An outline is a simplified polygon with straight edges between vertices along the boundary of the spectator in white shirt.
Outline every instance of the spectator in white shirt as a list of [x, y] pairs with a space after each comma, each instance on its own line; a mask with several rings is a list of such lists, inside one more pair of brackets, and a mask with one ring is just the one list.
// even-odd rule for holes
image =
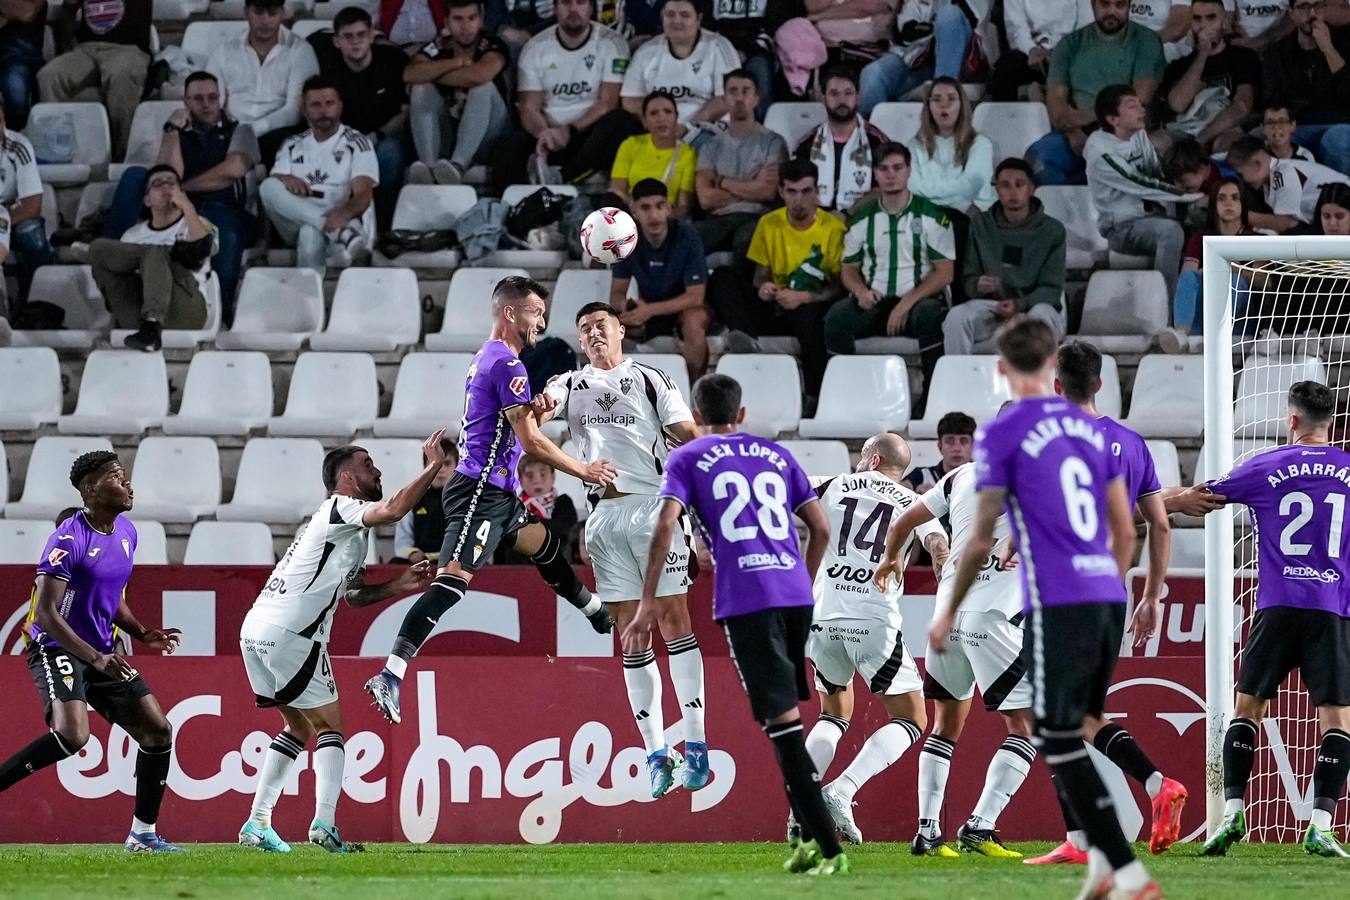
[[1015, 102], [1019, 100], [1019, 89], [1028, 83], [1044, 85], [1049, 68], [1051, 53], [1064, 36], [1093, 22], [1091, 6], [1086, 0], [1004, 0], [1004, 20], [1009, 48], [995, 63], [989, 84], [990, 98], [1000, 102]]
[[1348, 182], [1347, 176], [1324, 165], [1295, 158], [1274, 160], [1260, 139], [1246, 135], [1231, 144], [1225, 162], [1252, 190], [1261, 194], [1270, 210], [1269, 214], [1251, 214], [1252, 227], [1268, 229], [1280, 233], [1287, 233], [1302, 225], [1316, 225], [1315, 213], [1322, 189], [1328, 184]]
[[208, 58], [206, 69], [217, 77], [226, 109], [233, 119], [251, 127], [258, 140], [263, 162], [270, 166], [282, 141], [296, 132], [301, 119], [301, 91], [306, 79], [319, 73], [318, 61], [310, 44], [280, 24], [284, 15], [283, 0], [249, 0], [246, 7], [247, 33], [221, 43]]
[[[19, 262], [20, 297], [26, 296], [33, 272], [39, 267], [56, 261], [41, 213], [43, 189], [33, 147], [22, 134], [6, 129], [5, 106], [0, 102], [0, 226], [0, 262]], [[0, 278], [0, 322], [8, 316], [3, 278]], [[6, 326], [0, 323], [0, 331]]]
[[288, 139], [280, 149], [270, 177], [262, 183], [259, 193], [269, 219], [286, 241], [296, 245], [298, 265], [324, 272], [327, 265], [346, 266], [367, 250], [374, 235], [373, 191], [379, 180], [378, 165], [373, 146], [365, 135], [341, 124], [342, 104], [334, 82], [316, 75], [303, 85], [302, 100], [309, 129]]

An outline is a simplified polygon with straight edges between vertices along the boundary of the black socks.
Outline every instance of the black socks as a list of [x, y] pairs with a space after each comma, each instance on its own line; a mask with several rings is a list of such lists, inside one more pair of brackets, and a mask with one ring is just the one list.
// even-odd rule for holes
[[390, 654], [409, 661], [419, 650], [443, 614], [461, 600], [467, 590], [468, 583], [463, 577], [444, 573], [437, 576], [432, 584], [414, 603], [405, 616]]
[[29, 744], [0, 765], [0, 793], [26, 777], [71, 755], [74, 751], [70, 750], [54, 732], [49, 731]]
[[1228, 727], [1223, 740], [1222, 751], [1223, 773], [1226, 800], [1238, 800], [1243, 799], [1252, 772], [1257, 741], [1257, 725], [1247, 718], [1234, 718]]
[[134, 815], [140, 822], [153, 823], [158, 821], [160, 808], [166, 788], [166, 782], [172, 759], [172, 745], [148, 751], [143, 748], [138, 750], [135, 768], [136, 781]]
[[790, 801], [805, 840], [816, 840], [825, 859], [835, 857], [841, 852], [834, 823], [821, 796], [820, 778], [806, 749], [801, 721], [765, 726], [765, 732], [773, 743]]

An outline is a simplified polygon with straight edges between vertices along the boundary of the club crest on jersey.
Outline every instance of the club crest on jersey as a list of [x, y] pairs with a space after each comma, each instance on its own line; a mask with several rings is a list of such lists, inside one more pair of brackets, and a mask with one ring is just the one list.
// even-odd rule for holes
[[523, 397], [528, 384], [528, 376], [517, 376], [512, 378], [509, 384], [509, 388], [514, 395]]
[[121, 545], [125, 555], [129, 558], [131, 557], [130, 545], [128, 539], [123, 538], [121, 541]]
[[694, 73], [698, 74], [702, 66], [702, 61], [696, 61], [692, 63], [691, 67]]
[[73, 690], [73, 676], [63, 676], [62, 680], [66, 687], [67, 691]]
[[610, 411], [618, 401], [617, 397], [607, 391], [601, 398], [597, 399], [596, 403], [606, 412]]
[[588, 70], [589, 69], [593, 68], [594, 63], [596, 60], [595, 54], [587, 54], [583, 59], [584, 64]]
[[48, 555], [47, 560], [49, 565], [55, 566], [59, 564], [61, 560], [65, 558], [68, 554], [66, 550], [55, 548]]
[[344, 151], [340, 150], [334, 151], [333, 156], [335, 163], [340, 164], [344, 155]]
[[625, 395], [628, 395], [631, 391], [634, 385], [633, 379], [626, 377], [622, 377], [619, 384], [621, 392]]

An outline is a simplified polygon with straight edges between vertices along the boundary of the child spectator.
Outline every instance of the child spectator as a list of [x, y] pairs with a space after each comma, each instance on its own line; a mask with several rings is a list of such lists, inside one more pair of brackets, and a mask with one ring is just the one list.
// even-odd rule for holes
[[1267, 152], [1275, 159], [1300, 159], [1310, 162], [1316, 162], [1315, 157], [1309, 149], [1293, 141], [1293, 137], [1298, 127], [1298, 123], [1288, 104], [1281, 100], [1273, 99], [1267, 102], [1263, 109], [1262, 129], [1265, 139]]
[[[442, 543], [446, 526], [442, 501], [442, 488], [452, 477], [459, 461], [458, 446], [448, 438], [442, 438], [440, 445], [445, 455], [443, 464], [427, 491], [411, 511], [396, 524], [393, 563], [415, 563], [424, 560], [437, 561]], [[423, 464], [427, 462], [424, 455]]]
[[[520, 484], [520, 499], [528, 511], [537, 517], [561, 542], [565, 556], [569, 561], [573, 559], [579, 520], [578, 512], [570, 496], [558, 492], [556, 485], [556, 471], [544, 461], [526, 455], [520, 461], [517, 468]], [[494, 561], [500, 564], [529, 565], [527, 558], [509, 549], [499, 549]]]

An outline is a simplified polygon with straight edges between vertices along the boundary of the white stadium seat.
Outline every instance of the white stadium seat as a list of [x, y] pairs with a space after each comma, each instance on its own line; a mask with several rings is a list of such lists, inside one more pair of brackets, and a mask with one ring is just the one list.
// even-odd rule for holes
[[1181, 486], [1181, 475], [1178, 451], [1175, 444], [1167, 440], [1156, 439], [1146, 441], [1146, 445], [1154, 462], [1155, 471], [1163, 488], [1176, 487]]
[[[0, 347], [0, 384], [9, 388], [0, 391], [0, 430], [36, 430], [39, 425], [56, 422], [61, 413], [63, 397], [61, 373], [58, 357], [53, 349], [45, 347]], [[22, 384], [22, 390], [12, 389]], [[0, 495], [0, 504], [6, 498]]]
[[381, 471], [381, 480], [384, 497], [389, 497], [416, 478], [422, 471], [421, 440], [413, 438], [378, 438], [374, 439], [361, 439], [356, 442], [368, 452], [377, 468]]
[[833, 356], [829, 361], [822, 384], [816, 417], [801, 420], [799, 433], [806, 438], [865, 438], [881, 431], [904, 431], [910, 422], [910, 387], [905, 361], [897, 356]]
[[235, 319], [231, 329], [218, 335], [215, 346], [223, 350], [236, 349], [274, 351], [299, 350], [307, 338], [321, 330], [324, 323], [324, 298], [322, 275], [308, 268], [253, 267], [246, 270], [240, 289]]
[[[220, 330], [222, 314], [219, 279], [213, 270], [208, 274], [203, 293], [207, 312], [207, 318], [201, 329], [163, 329], [162, 334], [162, 346], [166, 349], [195, 349], [199, 344], [211, 342], [216, 338]], [[134, 333], [133, 329], [115, 329], [110, 332], [110, 343], [115, 347], [122, 347], [126, 338]]]
[[10, 519], [0, 520], [0, 565], [35, 565], [40, 559], [48, 539], [53, 531], [53, 523], [51, 519], [34, 520]]
[[1319, 358], [1305, 356], [1274, 359], [1258, 355], [1249, 357], [1245, 362], [1237, 380], [1237, 397], [1233, 417], [1235, 436], [1245, 438], [1253, 438], [1265, 434], [1283, 434], [1287, 408], [1288, 390], [1298, 381], [1308, 380], [1328, 384], [1327, 370]]
[[674, 383], [687, 403], [691, 403], [691, 386], [685, 361], [683, 357], [677, 354], [669, 353], [636, 353], [628, 356], [634, 362], [646, 365], [659, 370], [666, 374]]
[[936, 465], [941, 461], [941, 454], [937, 440], [909, 440], [911, 455], [909, 470]]
[[869, 122], [893, 141], [908, 144], [912, 142], [918, 131], [920, 125], [923, 104], [919, 102], [882, 102], [873, 109]]
[[465, 378], [473, 357], [472, 353], [410, 353], [402, 358], [395, 385], [389, 417], [375, 420], [373, 429], [376, 436], [424, 438], [440, 428], [446, 428], [449, 436], [458, 437], [463, 411]]
[[4, 508], [8, 502], [9, 498], [9, 464], [7, 452], [3, 441], [0, 441], [0, 512], [3, 512]]
[[144, 438], [138, 446], [132, 476], [135, 493], [134, 511], [137, 518], [161, 522], [191, 522], [214, 513], [221, 500], [221, 466], [216, 441], [206, 437], [168, 437], [153, 436]]
[[[1199, 528], [1172, 528], [1171, 533], [1171, 543], [1168, 561], [1168, 571], [1180, 569], [1204, 569], [1206, 560], [1204, 530]], [[1141, 559], [1139, 564], [1141, 568], [1147, 568], [1149, 559], [1147, 540], [1141, 541], [1142, 547]]]
[[571, 346], [577, 343], [576, 313], [580, 308], [592, 302], [609, 302], [612, 274], [608, 268], [593, 269], [565, 269], [560, 271], [549, 305], [546, 334], [567, 341]]
[[322, 19], [314, 18], [295, 21], [292, 26], [292, 30], [296, 35], [307, 39], [314, 33], [332, 29], [333, 23], [331, 19]]
[[131, 350], [97, 350], [90, 354], [84, 366], [75, 413], [58, 419], [58, 430], [64, 434], [137, 434], [160, 424], [167, 415], [169, 406], [168, 375], [162, 353], [147, 353]]
[[154, 0], [153, 7], [153, 17], [155, 21], [184, 21], [195, 15], [206, 13], [210, 5], [209, 0]]
[[[567, 258], [567, 250], [522, 249], [498, 249], [475, 261], [473, 265], [504, 267], [517, 266], [535, 269], [558, 269]], [[523, 199], [541, 189], [542, 185], [516, 184], [504, 188], [502, 200], [509, 216], [510, 208]], [[576, 197], [579, 191], [575, 185], [565, 184], [546, 185], [552, 193], [570, 197]]]
[[137, 517], [131, 520], [137, 532], [137, 544], [133, 561], [138, 565], [167, 565], [169, 561], [167, 553], [167, 536], [162, 523], [144, 517], [137, 511]]
[[166, 434], [187, 435], [246, 435], [251, 429], [265, 426], [272, 416], [273, 392], [271, 366], [266, 354], [255, 351], [203, 351], [194, 354], [187, 372], [179, 414], [166, 419], [161, 427]]
[[112, 181], [92, 181], [82, 186], [76, 211], [75, 224], [85, 222], [89, 217], [108, 211], [119, 183]]
[[41, 102], [31, 107], [25, 133], [39, 154], [43, 154], [43, 142], [33, 137], [40, 132], [65, 135], [70, 138], [69, 160], [38, 165], [42, 183], [60, 187], [80, 185], [91, 180], [101, 180], [105, 178], [111, 155], [111, 144], [108, 117], [104, 105], [96, 102]]
[[975, 106], [972, 115], [972, 125], [977, 132], [987, 137], [994, 145], [994, 161], [995, 167], [1003, 159], [1011, 157], [1022, 158], [1032, 143], [1052, 130], [1046, 106], [1039, 102], [1004, 102], [984, 101]]
[[317, 350], [344, 351], [392, 351], [401, 345], [416, 345], [421, 336], [422, 314], [418, 282], [413, 270], [405, 268], [350, 268], [343, 271], [339, 278], [326, 329], [310, 338], [310, 348]]
[[295, 438], [252, 438], [245, 445], [240, 461], [232, 501], [217, 508], [217, 520], [224, 521], [294, 523], [311, 516], [325, 497], [321, 468], [325, 450], [318, 440]]
[[219, 22], [198, 20], [189, 23], [184, 31], [181, 42], [181, 49], [188, 56], [193, 69], [202, 69], [215, 47], [247, 32], [247, 24], [242, 21]]
[[1106, 352], [1144, 353], [1153, 344], [1156, 335], [1168, 326], [1170, 319], [1170, 301], [1162, 273], [1155, 271], [1130, 270], [1126, 271], [1095, 271], [1089, 280], [1078, 336]]
[[1199, 355], [1152, 354], [1141, 357], [1131, 393], [1130, 411], [1123, 423], [1145, 437], [1165, 437], [1180, 438], [1201, 436], [1203, 428], [1204, 382], [1203, 357]]
[[150, 166], [155, 164], [164, 134], [163, 128], [174, 111], [184, 108], [183, 102], [176, 100], [144, 101], [137, 106], [131, 125], [126, 152], [123, 160], [109, 165], [107, 181], [118, 182], [127, 169], [133, 166]]
[[1011, 395], [1006, 379], [997, 372], [997, 356], [950, 355], [939, 358], [935, 368], [924, 418], [911, 421], [909, 431], [915, 437], [936, 438], [938, 421], [948, 412], [962, 412], [974, 418], [977, 423], [982, 424], [992, 419], [1000, 407]]
[[81, 506], [82, 500], [78, 492], [71, 484], [69, 479], [71, 467], [76, 458], [85, 453], [96, 450], [113, 450], [108, 438], [87, 437], [42, 436], [34, 443], [27, 470], [21, 499], [6, 506], [6, 516], [15, 519], [42, 519], [50, 521], [64, 508]]
[[[1277, 441], [1262, 439], [1247, 439], [1235, 438], [1233, 442], [1234, 466], [1257, 454], [1261, 453], [1278, 446]], [[1206, 446], [1202, 443], [1192, 484], [1200, 484], [1226, 474], [1222, 472], [1210, 474], [1206, 471], [1205, 462]]]
[[258, 522], [197, 522], [189, 534], [183, 561], [184, 565], [215, 565], [220, 566], [275, 565], [276, 559], [270, 528], [265, 524]]
[[1122, 412], [1121, 386], [1118, 368], [1115, 358], [1109, 355], [1104, 354], [1102, 360], [1101, 379], [1102, 385], [1095, 398], [1099, 412], [1114, 419], [1120, 419]]
[[1106, 262], [1108, 255], [1108, 243], [1098, 229], [1096, 212], [1089, 188], [1085, 186], [1043, 186], [1036, 191], [1036, 195], [1042, 202], [1045, 213], [1061, 222], [1066, 230], [1066, 268], [1070, 270], [1089, 270]]
[[454, 272], [448, 286], [443, 323], [440, 332], [426, 335], [425, 345], [428, 350], [443, 351], [476, 352], [487, 339], [492, 327], [492, 292], [497, 283], [503, 278], [514, 275], [524, 276], [528, 274], [524, 269], [514, 268], [460, 268]]
[[[473, 187], [466, 185], [404, 185], [400, 191], [393, 218], [392, 229], [397, 230], [425, 231], [451, 229], [455, 220], [476, 203], [477, 193]], [[460, 254], [456, 248], [430, 252], [407, 251], [390, 260], [377, 250], [372, 257], [373, 265], [418, 268], [451, 268], [459, 264]]]
[[269, 421], [268, 432], [274, 436], [319, 436], [348, 437], [358, 430], [371, 428], [378, 413], [379, 390], [374, 360], [369, 354], [309, 352], [298, 357], [293, 371], [284, 414]]
[[111, 316], [92, 276], [91, 266], [86, 265], [49, 265], [36, 269], [29, 294], [28, 301], [41, 301], [60, 306], [65, 312], [63, 328], [55, 330], [15, 330], [13, 338], [15, 346], [43, 346], [59, 348], [92, 348], [96, 340], [107, 334], [111, 324]]
[[843, 441], [833, 440], [786, 440], [779, 443], [793, 455], [809, 477], [831, 477], [852, 471], [848, 447]]
[[770, 105], [764, 118], [764, 127], [781, 135], [786, 142], [789, 156], [793, 154], [797, 145], [807, 134], [827, 120], [827, 114], [823, 104], [815, 102], [778, 102]]
[[801, 419], [801, 381], [796, 358], [785, 354], [725, 354], [719, 361], [716, 372], [733, 377], [742, 387], [742, 405], [746, 408], [745, 432], [775, 439], [780, 433], [796, 430]]

